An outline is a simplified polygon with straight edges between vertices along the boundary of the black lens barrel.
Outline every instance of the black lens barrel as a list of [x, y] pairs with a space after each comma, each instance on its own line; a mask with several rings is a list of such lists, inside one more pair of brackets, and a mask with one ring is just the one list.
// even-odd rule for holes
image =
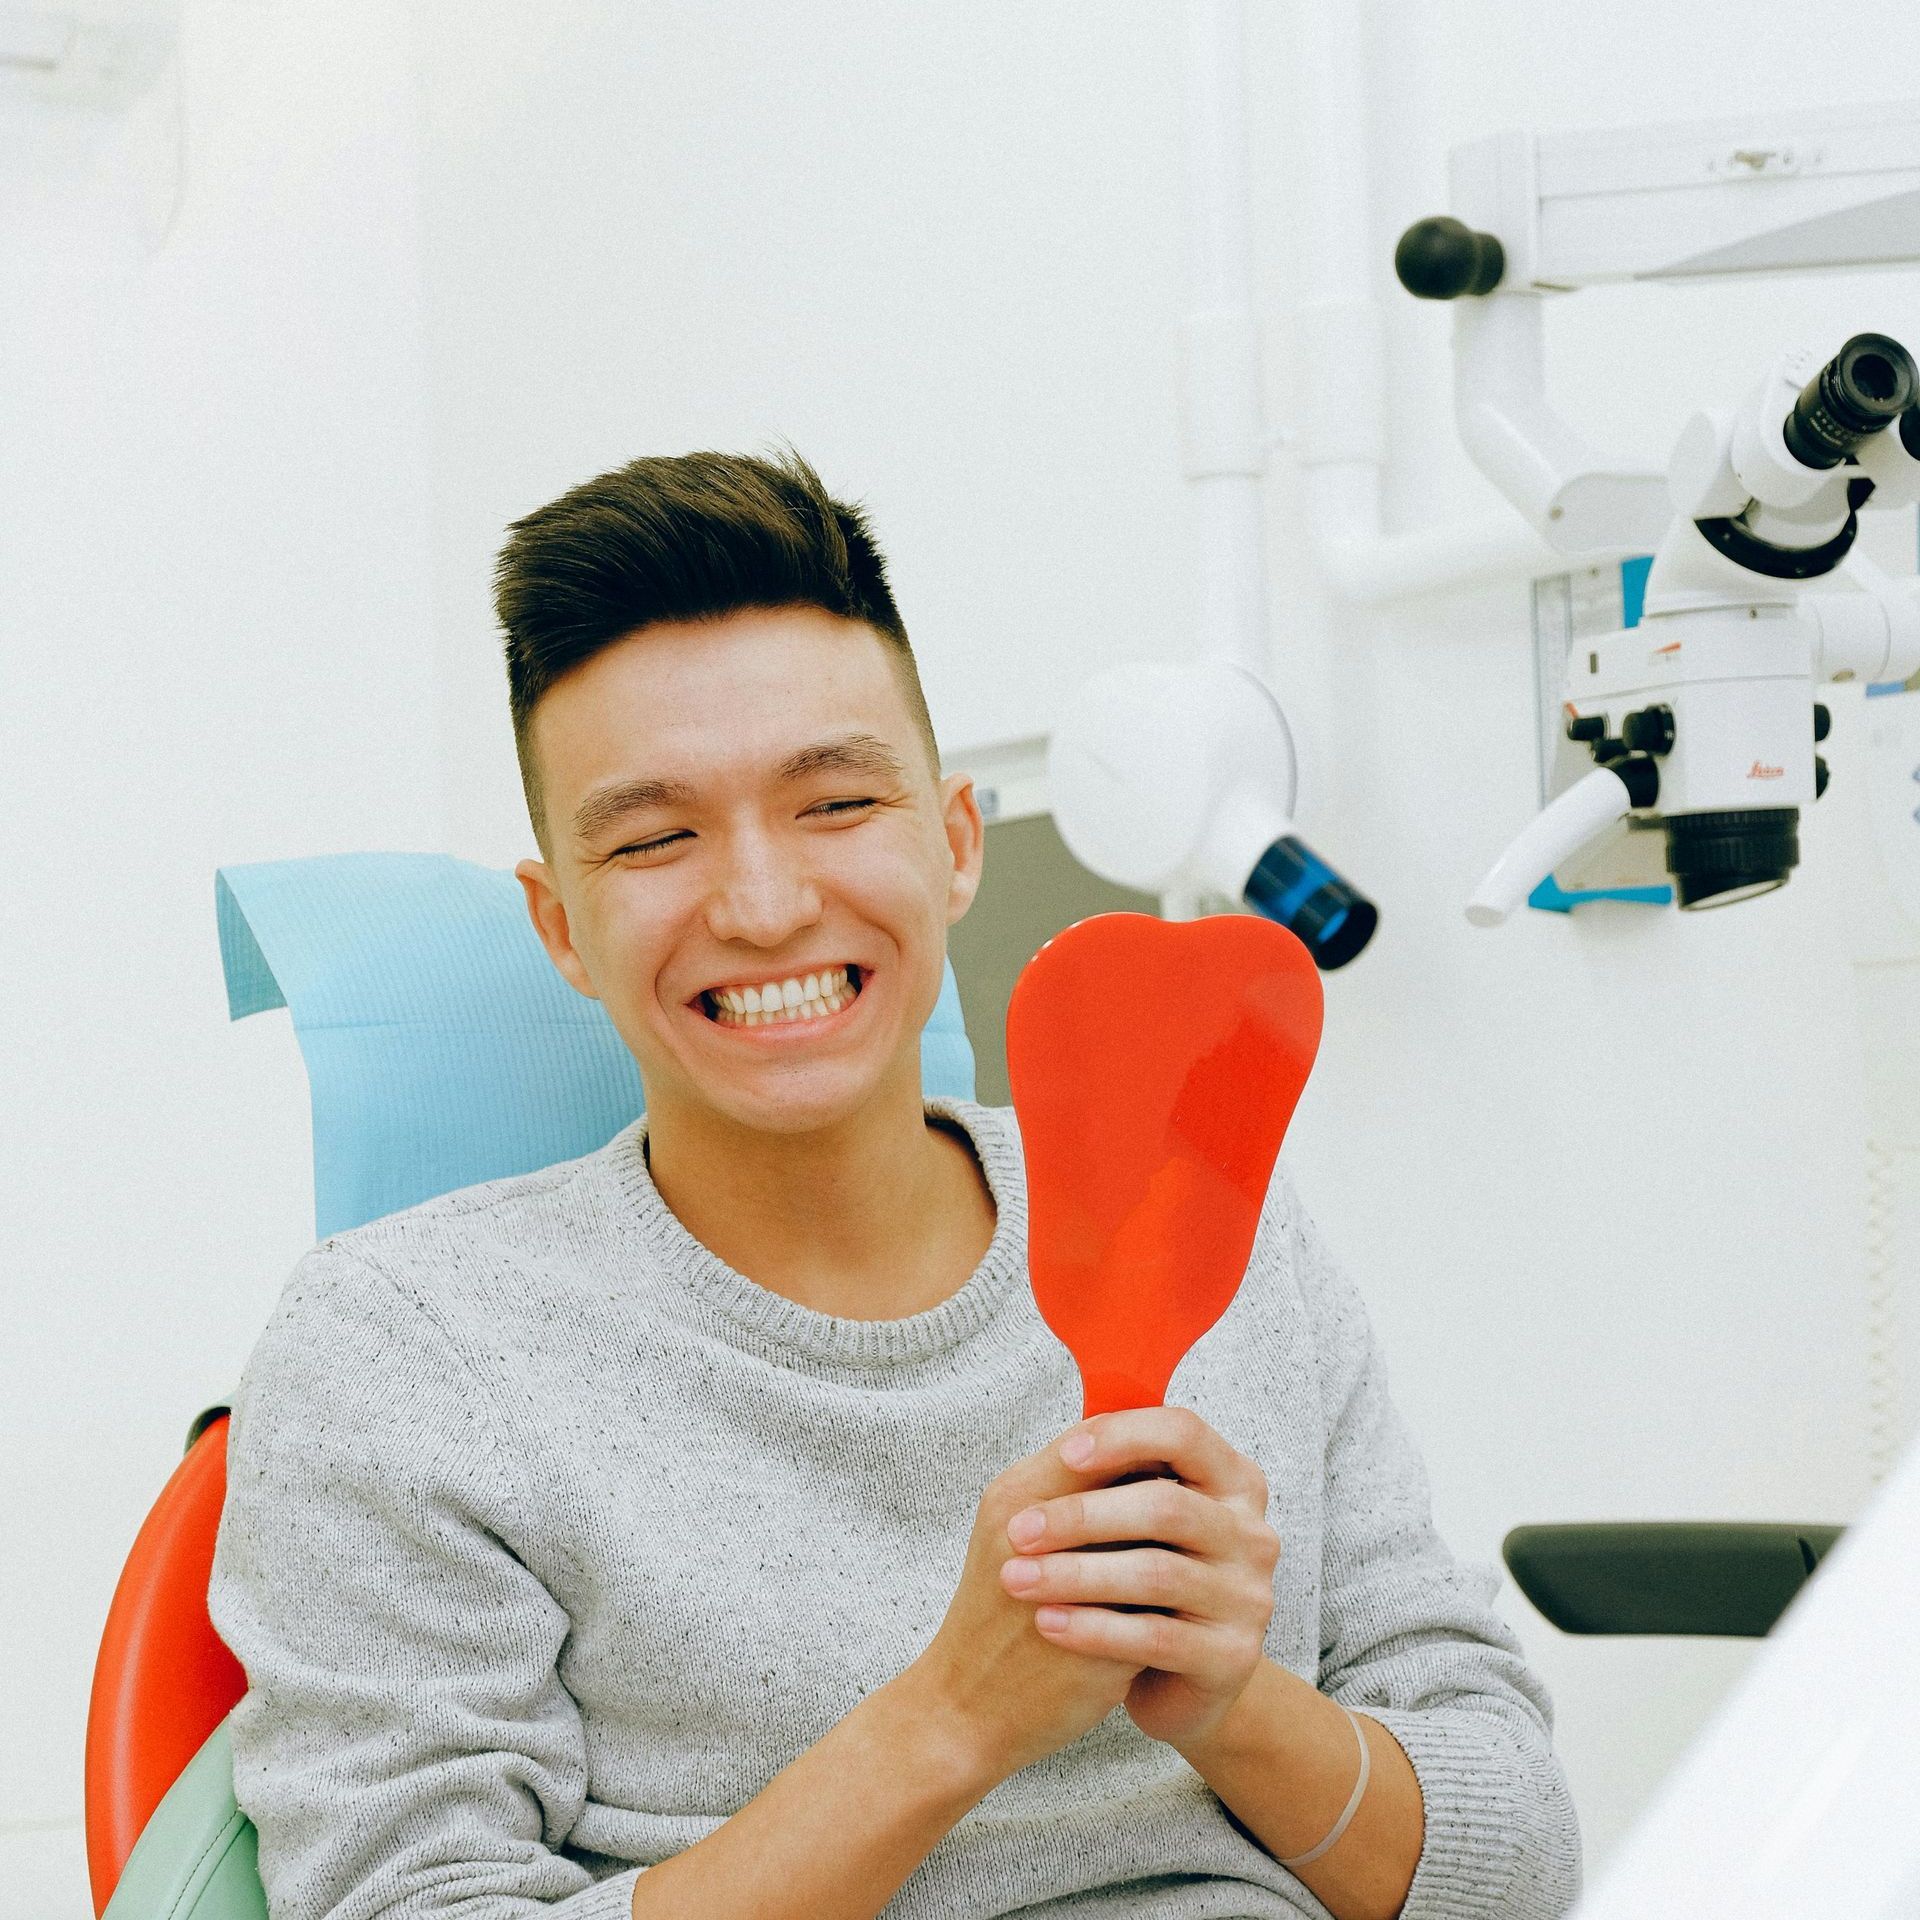
[[1376, 906], [1290, 833], [1271, 843], [1249, 876], [1243, 896], [1248, 905], [1293, 932], [1304, 942], [1317, 967], [1326, 972], [1345, 965], [1367, 945], [1379, 921]]
[[1866, 439], [1884, 428], [1920, 399], [1920, 372], [1907, 349], [1887, 335], [1868, 333], [1853, 336], [1804, 388], [1782, 426], [1788, 451], [1801, 465], [1822, 471], [1837, 466]]
[[1675, 814], [1667, 817], [1667, 863], [1681, 908], [1728, 904], [1783, 884], [1798, 860], [1797, 808], [1788, 807]]

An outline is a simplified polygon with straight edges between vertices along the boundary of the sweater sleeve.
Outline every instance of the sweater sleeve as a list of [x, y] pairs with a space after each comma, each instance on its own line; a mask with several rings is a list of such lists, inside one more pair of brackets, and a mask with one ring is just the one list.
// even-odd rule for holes
[[419, 1304], [337, 1241], [304, 1257], [250, 1358], [235, 1397], [223, 1508], [208, 1599], [214, 1626], [244, 1667], [249, 1688], [229, 1720], [237, 1802], [257, 1827], [259, 1865], [271, 1920], [627, 1920], [639, 1867], [600, 1880], [558, 1851], [586, 1803], [587, 1758], [581, 1718], [555, 1667], [569, 1617], [506, 1543], [516, 1535], [515, 1471], [496, 1443], [480, 1383]]
[[1388, 1395], [1384, 1362], [1360, 1295], [1333, 1258], [1282, 1173], [1276, 1186], [1294, 1269], [1316, 1332], [1327, 1427], [1320, 1690], [1381, 1722], [1404, 1749], [1419, 1780], [1425, 1807], [1425, 1841], [1401, 1920], [1544, 1919], [1565, 1913], [1581, 1889], [1578, 1821], [1561, 1767], [1551, 1748], [1551, 1705], [1512, 1632], [1491, 1608], [1499, 1577], [1458, 1563], [1433, 1528], [1427, 1475], [1413, 1440]]

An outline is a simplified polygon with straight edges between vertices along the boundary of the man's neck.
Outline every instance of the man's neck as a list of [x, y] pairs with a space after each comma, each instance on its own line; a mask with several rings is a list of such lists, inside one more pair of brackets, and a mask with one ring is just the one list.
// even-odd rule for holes
[[710, 1116], [669, 1112], [648, 1118], [648, 1164], [660, 1196], [693, 1237], [753, 1282], [815, 1311], [853, 1319], [890, 1320], [929, 1310], [958, 1290], [983, 1258], [994, 1231], [996, 1209], [965, 1134], [929, 1122], [916, 1080], [869, 1104], [838, 1129], [797, 1135], [771, 1134], [716, 1125]]

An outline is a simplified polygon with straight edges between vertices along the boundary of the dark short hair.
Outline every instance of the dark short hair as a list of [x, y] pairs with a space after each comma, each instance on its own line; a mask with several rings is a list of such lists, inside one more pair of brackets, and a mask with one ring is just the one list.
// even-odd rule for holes
[[888, 644], [936, 774], [938, 750], [907, 634], [888, 584], [885, 561], [861, 508], [832, 499], [810, 465], [789, 446], [770, 458], [709, 452], [643, 457], [590, 480], [512, 523], [494, 570], [495, 607], [504, 632], [513, 731], [531, 820], [543, 848], [546, 842], [543, 796], [530, 742], [531, 714], [553, 683], [610, 645], [652, 624], [714, 620], [745, 609], [810, 605], [866, 626]]

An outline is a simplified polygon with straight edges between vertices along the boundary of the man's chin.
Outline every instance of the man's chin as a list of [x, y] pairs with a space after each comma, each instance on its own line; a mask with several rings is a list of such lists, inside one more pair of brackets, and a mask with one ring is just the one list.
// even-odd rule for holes
[[[868, 1110], [887, 1101], [897, 1072], [864, 1068], [850, 1062], [787, 1063], [746, 1076], [710, 1076], [685, 1088], [677, 1098], [662, 1102], [663, 1117], [680, 1111], [698, 1132], [712, 1129], [787, 1138], [836, 1130], [860, 1118]], [[918, 1054], [911, 1064], [917, 1085]]]

